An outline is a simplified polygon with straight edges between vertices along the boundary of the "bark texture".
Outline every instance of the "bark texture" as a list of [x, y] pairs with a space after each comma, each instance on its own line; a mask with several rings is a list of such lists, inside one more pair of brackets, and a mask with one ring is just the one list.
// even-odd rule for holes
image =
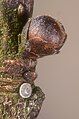
[[[35, 70], [37, 62], [36, 58], [32, 58], [35, 56], [29, 55], [26, 57], [28, 58], [24, 58], [24, 54], [22, 55], [23, 52], [25, 48], [25, 41], [24, 43], [21, 39], [21, 32], [24, 26], [28, 20], [32, 15], [33, 11], [33, 8], [34, 0], [0, 0], [0, 119], [35, 119], [38, 115], [42, 105], [45, 96], [41, 89], [40, 88], [35, 86], [34, 81], [35, 80], [37, 76]], [[24, 83], [28, 83], [30, 84], [32, 89], [32, 93], [30, 97], [25, 99], [26, 98], [22, 98], [19, 92], [20, 88], [20, 86]]]
[[38, 115], [42, 105], [43, 99], [44, 101], [45, 96], [41, 89], [40, 88], [35, 86], [34, 84], [33, 87], [33, 91], [32, 96], [28, 99], [24, 99], [20, 96], [18, 92], [18, 87], [24, 82], [21, 80], [17, 80], [13, 81], [12, 79], [4, 79], [0, 78], [0, 119], [35, 119]]

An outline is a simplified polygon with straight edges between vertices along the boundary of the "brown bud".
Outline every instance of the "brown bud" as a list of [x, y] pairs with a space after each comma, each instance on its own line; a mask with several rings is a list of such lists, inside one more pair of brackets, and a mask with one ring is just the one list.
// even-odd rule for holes
[[53, 17], [47, 16], [39, 16], [31, 20], [30, 25], [28, 32], [28, 39], [31, 45], [31, 52], [33, 52], [39, 56], [40, 57], [47, 55], [50, 55], [54, 53], [58, 53], [60, 49], [63, 45], [65, 41], [67, 36], [65, 32], [65, 30], [61, 23], [52, 18]]

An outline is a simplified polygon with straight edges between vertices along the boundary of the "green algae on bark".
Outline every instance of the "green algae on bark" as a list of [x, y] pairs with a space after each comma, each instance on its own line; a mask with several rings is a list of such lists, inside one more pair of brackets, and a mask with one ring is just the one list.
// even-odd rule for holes
[[18, 50], [18, 48], [20, 44], [20, 35], [23, 28], [25, 24], [32, 15], [33, 11], [34, 0], [23, 0], [25, 1], [19, 0], [0, 0], [0, 55], [1, 53], [0, 57], [4, 57], [4, 58], [17, 56]]

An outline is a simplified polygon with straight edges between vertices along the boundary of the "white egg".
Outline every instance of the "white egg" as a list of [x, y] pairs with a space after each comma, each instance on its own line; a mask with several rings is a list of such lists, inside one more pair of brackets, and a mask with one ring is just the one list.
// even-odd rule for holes
[[20, 87], [19, 92], [21, 97], [24, 98], [29, 98], [30, 97], [32, 93], [32, 89], [31, 84], [27, 83], [23, 83]]

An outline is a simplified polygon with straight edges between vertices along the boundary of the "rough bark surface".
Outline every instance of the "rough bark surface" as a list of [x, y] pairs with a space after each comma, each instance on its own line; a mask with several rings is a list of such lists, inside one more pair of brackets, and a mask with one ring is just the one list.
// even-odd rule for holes
[[33, 119], [37, 117], [41, 108], [43, 100], [44, 100], [45, 96], [41, 89], [39, 87], [33, 86], [33, 91], [32, 96], [28, 99], [24, 99], [20, 96], [18, 92], [18, 87], [24, 82], [21, 80], [17, 81], [19, 80], [12, 81], [12, 79], [4, 79], [0, 78], [0, 119]]
[[[37, 117], [41, 108], [45, 96], [41, 89], [40, 88], [35, 86], [34, 81], [36, 78], [37, 77], [35, 71], [36, 65], [37, 63], [36, 58], [32, 58], [35, 56], [30, 55], [29, 54], [27, 58], [24, 58], [22, 54], [25, 48], [25, 44], [22, 40], [21, 42], [21, 32], [25, 24], [32, 15], [33, 11], [33, 8], [34, 0], [0, 0], [0, 119], [33, 119]], [[22, 98], [19, 92], [20, 86], [24, 83], [28, 83], [30, 84], [32, 89], [32, 93], [30, 97], [25, 99], [26, 98]]]

